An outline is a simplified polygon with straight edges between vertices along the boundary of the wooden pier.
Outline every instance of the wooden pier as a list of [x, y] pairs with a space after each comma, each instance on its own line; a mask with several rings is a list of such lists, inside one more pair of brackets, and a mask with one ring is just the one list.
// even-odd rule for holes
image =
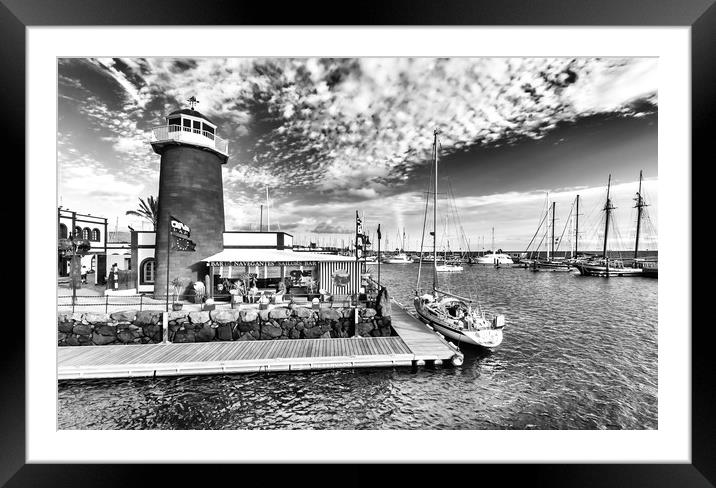
[[464, 356], [398, 304], [393, 301], [392, 314], [392, 325], [398, 336], [388, 337], [364, 337], [325, 339], [296, 339], [261, 341], [235, 341], [199, 343], [85, 346], [70, 346], [58, 347], [58, 380], [98, 378], [119, 378], [257, 372], [290, 371], [368, 367], [387, 367], [424, 365], [427, 361], [437, 365], [447, 361], [460, 366]]

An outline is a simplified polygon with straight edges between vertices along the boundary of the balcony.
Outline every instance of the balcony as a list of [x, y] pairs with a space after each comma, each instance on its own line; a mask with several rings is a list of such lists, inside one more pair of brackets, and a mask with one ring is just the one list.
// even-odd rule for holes
[[153, 147], [173, 142], [190, 144], [207, 148], [213, 150], [228, 159], [228, 141], [209, 131], [177, 125], [164, 125], [152, 128], [150, 141]]

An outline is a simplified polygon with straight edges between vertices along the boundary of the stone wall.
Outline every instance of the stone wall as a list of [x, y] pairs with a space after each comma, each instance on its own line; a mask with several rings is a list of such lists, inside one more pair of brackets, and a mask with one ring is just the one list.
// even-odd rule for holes
[[[390, 325], [390, 317], [377, 317], [376, 311], [371, 308], [358, 309], [358, 324], [355, 323], [354, 308], [334, 308], [315, 310], [303, 307], [277, 307], [270, 310], [238, 309], [226, 309], [211, 311], [174, 311], [168, 313], [169, 341], [177, 343], [243, 340], [260, 340], [314, 338], [338, 338], [359, 336], [386, 336], [395, 335]], [[58, 314], [58, 345], [87, 345], [157, 343], [162, 341], [162, 312], [142, 312], [124, 311], [110, 314], [90, 313]]]
[[162, 312], [152, 311], [122, 311], [109, 314], [89, 312], [83, 313], [58, 313], [58, 346], [90, 345], [158, 343], [162, 341]]

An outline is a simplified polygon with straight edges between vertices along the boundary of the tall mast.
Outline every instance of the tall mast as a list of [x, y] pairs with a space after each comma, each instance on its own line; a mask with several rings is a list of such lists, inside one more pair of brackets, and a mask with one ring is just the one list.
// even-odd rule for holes
[[554, 232], [555, 226], [555, 208], [556, 202], [552, 202], [552, 225], [551, 246], [551, 252], [553, 259], [554, 257], [554, 248], [555, 236]]
[[636, 203], [635, 207], [637, 208], [637, 220], [636, 235], [634, 256], [635, 260], [638, 256], [638, 250], [640, 234], [640, 225], [642, 216], [643, 208], [646, 205], [643, 200], [642, 193], [642, 171], [640, 171], [639, 190], [637, 194]]
[[492, 227], [492, 240], [491, 244], [492, 248], [492, 253], [495, 254], [496, 252], [494, 242], [494, 227]]
[[435, 173], [434, 175], [433, 212], [433, 289], [437, 289], [437, 254], [436, 239], [437, 205], [437, 189], [438, 167], [438, 135], [439, 131], [436, 127], [434, 131], [434, 169]]
[[268, 187], [266, 187], [266, 196], [267, 216], [267, 231], [270, 232], [270, 211], [269, 194]]
[[606, 213], [605, 224], [605, 228], [603, 250], [603, 257], [607, 260], [607, 245], [608, 231], [610, 219], [610, 213], [614, 208], [611, 204], [610, 195], [610, 191], [611, 173], [609, 176], [606, 203], [604, 209]]
[[579, 222], [579, 195], [577, 195], [576, 198], [576, 211], [575, 218], [576, 216], [575, 225], [575, 240], [574, 257], [576, 258], [578, 250]]

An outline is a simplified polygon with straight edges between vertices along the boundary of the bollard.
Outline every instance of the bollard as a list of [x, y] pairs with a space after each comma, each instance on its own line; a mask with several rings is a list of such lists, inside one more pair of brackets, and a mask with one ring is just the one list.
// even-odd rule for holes
[[171, 343], [168, 338], [169, 328], [168, 312], [164, 312], [162, 315], [162, 335], [163, 337], [162, 344], [171, 344]]

